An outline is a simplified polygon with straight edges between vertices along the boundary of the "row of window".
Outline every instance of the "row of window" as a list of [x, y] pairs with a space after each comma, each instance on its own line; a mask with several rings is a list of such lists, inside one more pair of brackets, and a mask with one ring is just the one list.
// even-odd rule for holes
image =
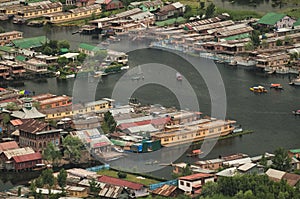
[[94, 12], [100, 12], [100, 9], [96, 10], [96, 11], [94, 10], [86, 11], [83, 13], [75, 14], [71, 14], [60, 16], [55, 16], [51, 19], [53, 20], [57, 20], [61, 19], [60, 20], [64, 19], [73, 18], [84, 16], [91, 14]]
[[[49, 13], [56, 12], [58, 11], [56, 7], [55, 9], [47, 10], [43, 10], [27, 13], [25, 13], [25, 16], [34, 16], [40, 14], [45, 14]], [[62, 11], [62, 9], [59, 9], [59, 11]]]

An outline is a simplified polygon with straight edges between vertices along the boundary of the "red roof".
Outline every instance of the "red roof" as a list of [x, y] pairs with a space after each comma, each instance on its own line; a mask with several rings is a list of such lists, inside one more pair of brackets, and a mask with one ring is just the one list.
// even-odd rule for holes
[[0, 143], [0, 151], [5, 151], [6, 150], [19, 148], [18, 144], [14, 141], [9, 141], [11, 142], [6, 142]]
[[118, 128], [122, 130], [132, 127], [136, 126], [140, 126], [149, 124], [158, 125], [165, 124], [170, 121], [170, 118], [168, 117], [164, 117], [166, 118], [160, 118], [149, 120], [145, 120], [137, 122], [128, 123], [124, 123], [119, 125]]
[[10, 123], [14, 126], [18, 126], [24, 123], [19, 119], [14, 119], [16, 120], [11, 120]]
[[129, 181], [116, 178], [103, 175], [98, 178], [98, 181], [101, 182], [109, 184], [118, 186], [125, 187], [135, 190], [137, 190], [141, 189], [144, 185], [142, 184], [131, 182]]
[[42, 157], [41, 153], [37, 152], [35, 153], [27, 154], [18, 156], [14, 156], [13, 158], [16, 163], [25, 162], [36, 160], [42, 159]]
[[182, 180], [192, 181], [197, 180], [204, 178], [212, 177], [215, 175], [211, 174], [201, 173], [197, 173], [195, 174], [194, 174], [187, 176], [180, 177], [179, 179]]

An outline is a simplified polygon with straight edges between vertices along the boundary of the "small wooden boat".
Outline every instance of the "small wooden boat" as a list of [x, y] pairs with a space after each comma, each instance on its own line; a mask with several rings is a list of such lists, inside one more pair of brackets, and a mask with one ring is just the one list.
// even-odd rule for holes
[[195, 149], [197, 150], [194, 150], [190, 153], [187, 154], [188, 157], [197, 156], [203, 153], [200, 149]]
[[233, 66], [237, 66], [237, 61], [233, 60], [227, 65]]
[[176, 78], [178, 81], [182, 81], [182, 76], [178, 71], [176, 74]]
[[273, 82], [270, 86], [270, 88], [279, 89], [283, 89], [282, 85], [280, 84], [273, 84]]
[[250, 90], [251, 91], [255, 93], [267, 93], [267, 90], [262, 86], [258, 86], [254, 87], [251, 87]]

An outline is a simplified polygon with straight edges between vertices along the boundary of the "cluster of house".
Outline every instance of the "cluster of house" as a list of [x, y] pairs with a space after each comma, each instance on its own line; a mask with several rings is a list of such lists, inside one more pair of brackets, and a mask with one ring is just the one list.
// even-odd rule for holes
[[[35, 1], [33, 2], [27, 1], [14, 4], [0, 3], [1, 7], [0, 11], [1, 19], [4, 20], [14, 16], [14, 23], [25, 23], [27, 19], [44, 18], [44, 22], [53, 23], [61, 23], [90, 17], [93, 15], [99, 15], [102, 11], [106, 11], [124, 8], [123, 2], [119, 0], [89, 0], [85, 1], [79, 0], [67, 0], [64, 5], [75, 5], [78, 7], [64, 12], [63, 3], [47, 1], [47, 0], [45, 1]], [[164, 20], [175, 15], [182, 15], [185, 11], [185, 6], [178, 2], [165, 5], [161, 0], [156, 0], [152, 1], [132, 2], [128, 7], [129, 9], [133, 9], [132, 14], [125, 14], [125, 12], [115, 17], [113, 15], [109, 21], [115, 22], [121, 19], [128, 21], [120, 24], [122, 26], [132, 24], [135, 22], [144, 23], [147, 25], [154, 23], [155, 20]], [[39, 25], [34, 23], [29, 22], [28, 25]]]
[[[120, 52], [107, 49], [103, 46], [99, 47], [83, 43], [79, 44], [78, 52], [70, 52], [66, 49], [62, 48], [57, 56], [52, 56], [46, 55], [36, 51], [36, 49], [41, 47], [48, 40], [45, 36], [41, 36], [28, 38], [23, 38], [23, 33], [18, 31], [10, 31], [12, 32], [0, 33], [0, 54], [2, 58], [2, 61], [0, 61], [0, 79], [5, 79], [7, 80], [25, 78], [29, 78], [33, 77], [33, 75], [41, 77], [42, 76], [51, 76], [52, 72], [48, 70], [49, 66], [58, 66], [58, 60], [60, 57], [64, 57], [70, 61], [68, 62], [72, 62], [76, 61], [80, 53], [80, 52], [86, 54], [91, 57], [97, 55], [98, 52], [106, 51], [106, 56], [102, 62], [108, 63], [107, 68], [111, 63], [115, 63], [126, 66], [128, 62], [128, 56], [125, 52]], [[75, 73], [81, 70], [75, 67]]]
[[[201, 187], [206, 183], [211, 181], [216, 182], [218, 177], [232, 177], [236, 175], [253, 174], [255, 173], [259, 175], [267, 175], [270, 179], [275, 181], [286, 180], [290, 186], [295, 187], [300, 181], [300, 175], [281, 171], [271, 168], [264, 172], [264, 166], [260, 165], [259, 161], [262, 159], [262, 155], [253, 157], [249, 157], [248, 155], [239, 153], [234, 155], [224, 156], [220, 156], [219, 158], [206, 160], [197, 161], [192, 165], [190, 167], [194, 174], [188, 176], [178, 177], [178, 188], [186, 193], [190, 194], [193, 196], [199, 195], [201, 192]], [[289, 157], [293, 158], [292, 159], [292, 166], [295, 170], [300, 168], [299, 153], [299, 149], [293, 149], [288, 151]], [[174, 173], [181, 173], [186, 166], [189, 166], [185, 163], [175, 163], [177, 164], [172, 164]], [[273, 154], [265, 153], [264, 156], [267, 161], [267, 166], [272, 165], [272, 160]]]
[[[291, 60], [290, 55], [296, 53], [299, 57], [300, 29], [300, 19], [297, 20], [284, 14], [268, 13], [260, 19], [252, 19], [241, 21], [233, 21], [228, 19], [228, 15], [225, 13], [219, 16], [207, 19], [201, 19], [183, 24], [178, 27], [161, 28], [157, 28], [150, 32], [146, 32], [142, 35], [147, 35], [152, 38], [158, 38], [158, 41], [153, 42], [152, 46], [168, 48], [185, 52], [190, 52], [200, 54], [200, 56], [224, 62], [236, 62], [235, 64], [250, 66], [256, 66], [264, 69], [269, 72], [271, 68], [278, 73], [299, 73], [299, 59], [293, 60], [293, 67], [286, 68]], [[271, 31], [260, 36], [260, 43], [256, 50], [249, 46], [251, 42], [251, 36], [254, 29], [253, 27], [267, 28]]]

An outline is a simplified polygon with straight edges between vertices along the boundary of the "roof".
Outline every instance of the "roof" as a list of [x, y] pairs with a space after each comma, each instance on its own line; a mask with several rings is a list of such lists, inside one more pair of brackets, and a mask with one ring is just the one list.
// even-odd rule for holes
[[101, 187], [101, 189], [98, 195], [102, 197], [109, 198], [119, 198], [119, 197], [123, 190], [123, 187], [119, 186], [118, 186], [107, 184], [106, 183], [104, 187]]
[[177, 179], [182, 180], [193, 181], [198, 180], [204, 178], [212, 177], [215, 175], [211, 174], [201, 173], [197, 173], [195, 174], [190, 175], [188, 176], [184, 176]]
[[285, 14], [277, 13], [276, 13], [270, 12], [272, 13], [268, 13], [262, 17], [262, 18], [257, 21], [258, 24], [273, 25], [277, 24], [275, 23], [277, 22], [286, 16]]
[[287, 173], [281, 178], [287, 180], [287, 183], [291, 186], [295, 186], [300, 180], [300, 175], [297, 174]]
[[0, 51], [9, 52], [16, 52], [16, 51], [13, 47], [5, 46], [0, 46]]
[[176, 186], [170, 185], [165, 184], [164, 186], [163, 184], [163, 186], [152, 191], [152, 194], [160, 195], [162, 196], [169, 197], [177, 188]]
[[281, 180], [283, 176], [284, 176], [286, 172], [278, 170], [272, 169], [271, 168], [267, 170], [266, 173], [267, 176], [275, 180]]
[[21, 148], [11, 149], [3, 152], [4, 154], [7, 158], [9, 161], [12, 157], [16, 156], [20, 156], [22, 155], [35, 153], [35, 151], [30, 147], [24, 147], [26, 148]]
[[34, 107], [33, 106], [30, 110], [26, 108], [22, 108], [22, 111], [13, 111], [13, 112], [11, 116], [16, 118], [23, 119], [31, 119], [44, 118], [45, 116], [45, 115], [41, 113]]
[[103, 182], [109, 184], [115, 185], [123, 187], [126, 187], [130, 189], [136, 190], [140, 190], [145, 185], [141, 184], [132, 182], [129, 181], [116, 178], [103, 175], [104, 176], [99, 177], [98, 180], [99, 182]]
[[42, 159], [42, 155], [38, 152], [34, 152], [36, 153], [27, 154], [18, 156], [14, 156], [13, 158], [16, 163], [26, 162], [36, 160]]
[[12, 41], [15, 46], [19, 48], [33, 48], [42, 46], [46, 41], [46, 37], [44, 36], [37, 36], [39, 37], [35, 37], [20, 39], [14, 40]]
[[177, 9], [185, 6], [183, 4], [179, 2], [176, 2], [171, 4], [172, 5]]
[[0, 152], [11, 149], [14, 149], [19, 148], [18, 144], [14, 141], [9, 141], [11, 142], [6, 142], [0, 143]]
[[294, 153], [300, 153], [300, 149], [293, 149], [289, 150], [289, 152]]
[[10, 120], [10, 123], [14, 126], [18, 126], [24, 123], [21, 121], [23, 120], [17, 119], [13, 120]]
[[85, 43], [80, 43], [79, 46], [79, 48], [84, 49], [90, 51], [97, 51], [104, 50], [106, 49], [102, 49], [97, 46], [90, 45]]
[[229, 168], [221, 171], [216, 174], [217, 176], [230, 177], [234, 176], [236, 174], [237, 168], [235, 167], [231, 167], [233, 168]]
[[68, 59], [72, 58], [76, 58], [79, 54], [80, 53], [67, 53], [60, 56], [61, 57], [66, 57]]
[[156, 128], [151, 124], [147, 124], [145, 125], [135, 126], [127, 128], [129, 132], [135, 134], [135, 133], [144, 132], [155, 132], [159, 130]]
[[66, 96], [56, 96], [51, 98], [40, 100], [39, 103], [40, 101], [40, 105], [52, 104], [55, 103], [63, 101], [70, 100], [70, 97]]
[[239, 167], [238, 166], [238, 170], [245, 172], [251, 169], [257, 165], [253, 163], [247, 163], [243, 165]]
[[15, 59], [18, 61], [25, 61], [26, 59], [26, 57], [21, 55], [17, 55]]
[[31, 133], [36, 133], [44, 130], [48, 125], [49, 124], [36, 120], [32, 119], [27, 119], [29, 120], [25, 120], [23, 123], [19, 128], [19, 130]]
[[292, 25], [295, 26], [300, 26], [300, 18], [298, 18], [298, 20]]
[[235, 166], [239, 166], [247, 163], [251, 163], [251, 159], [250, 157], [246, 157], [246, 158], [237, 159], [223, 162], [224, 165]]

